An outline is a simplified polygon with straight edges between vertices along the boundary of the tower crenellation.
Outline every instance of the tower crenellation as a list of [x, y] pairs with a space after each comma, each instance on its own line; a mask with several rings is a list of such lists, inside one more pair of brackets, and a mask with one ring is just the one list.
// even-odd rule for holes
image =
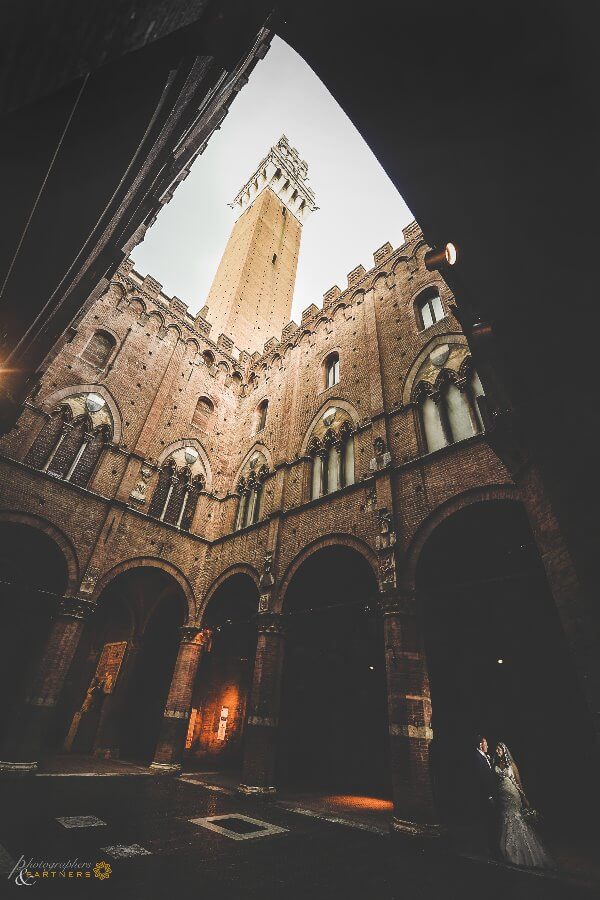
[[308, 185], [308, 165], [300, 156], [297, 150], [290, 145], [287, 136], [283, 135], [271, 149], [245, 184], [240, 190], [230, 205], [238, 214], [242, 214], [265, 188], [269, 188], [299, 221], [304, 222], [312, 212], [318, 209], [315, 202], [315, 193]]
[[207, 318], [212, 324], [214, 334], [227, 334], [239, 350], [260, 351], [271, 337], [278, 336], [290, 318], [298, 262], [303, 222], [316, 208], [314, 191], [307, 185], [308, 167], [295, 148], [291, 147], [286, 137], [282, 135], [242, 188], [231, 205], [238, 215], [206, 300], [208, 308]]

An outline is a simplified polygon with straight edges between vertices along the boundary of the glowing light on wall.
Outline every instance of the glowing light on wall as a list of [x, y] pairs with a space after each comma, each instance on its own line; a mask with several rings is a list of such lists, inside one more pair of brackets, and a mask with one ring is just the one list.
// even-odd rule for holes
[[426, 253], [424, 259], [424, 264], [428, 271], [434, 271], [450, 267], [456, 264], [458, 257], [458, 251], [455, 244], [449, 242], [440, 250], [431, 250]]

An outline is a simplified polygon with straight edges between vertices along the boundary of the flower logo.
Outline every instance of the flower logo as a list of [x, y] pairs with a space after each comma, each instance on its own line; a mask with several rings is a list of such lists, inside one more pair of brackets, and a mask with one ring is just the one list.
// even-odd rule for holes
[[111, 866], [106, 861], [97, 862], [93, 869], [94, 874], [98, 879], [103, 880], [110, 877], [112, 870]]

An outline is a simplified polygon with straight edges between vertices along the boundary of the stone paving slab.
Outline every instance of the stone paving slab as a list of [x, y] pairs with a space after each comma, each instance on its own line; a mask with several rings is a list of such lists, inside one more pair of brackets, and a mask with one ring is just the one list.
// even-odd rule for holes
[[[597, 896], [597, 891], [585, 886], [456, 858], [439, 843], [424, 845], [409, 839], [401, 839], [337, 825], [250, 798], [232, 797], [170, 779], [158, 777], [139, 779], [28, 779], [4, 784], [0, 816], [0, 842], [9, 858], [19, 859], [21, 854], [45, 859], [107, 861], [112, 872], [101, 881], [94, 879], [79, 884], [70, 895], [82, 900], [92, 891], [105, 898], [171, 898], [211, 900], [360, 900], [463, 900], [476, 896], [492, 900], [583, 900]], [[285, 835], [261, 840], [234, 840], [191, 823], [189, 819], [236, 815], [241, 814], [288, 830]], [[56, 821], [58, 817], [93, 815], [107, 822], [104, 827], [64, 828]], [[109, 848], [137, 846], [148, 852], [119, 858], [107, 855]], [[42, 895], [66, 897], [67, 886], [43, 885]]]

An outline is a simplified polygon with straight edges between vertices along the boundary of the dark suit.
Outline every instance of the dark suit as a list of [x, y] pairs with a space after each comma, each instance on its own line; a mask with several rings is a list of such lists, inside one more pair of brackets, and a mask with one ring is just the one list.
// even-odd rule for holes
[[491, 761], [487, 761], [479, 750], [476, 750], [476, 769], [477, 797], [479, 809], [488, 809], [490, 798], [494, 799], [496, 792], [496, 777], [492, 768]]
[[497, 788], [497, 779], [490, 762], [476, 748], [475, 753], [475, 784], [474, 811], [478, 826], [481, 830], [486, 839], [488, 854], [496, 855], [497, 832], [495, 804]]

